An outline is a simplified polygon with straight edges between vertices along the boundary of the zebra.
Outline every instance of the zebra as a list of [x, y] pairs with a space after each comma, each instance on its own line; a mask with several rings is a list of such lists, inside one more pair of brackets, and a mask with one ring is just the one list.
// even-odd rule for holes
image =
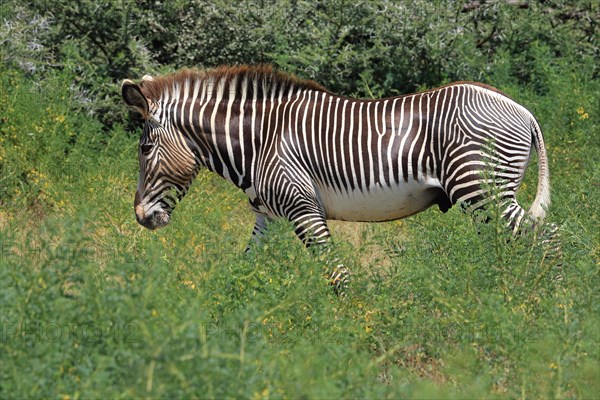
[[[141, 116], [145, 123], [139, 145], [140, 172], [134, 205], [137, 221], [146, 228], [155, 229], [168, 225], [174, 206], [183, 198], [201, 167], [205, 167], [231, 182], [246, 194], [256, 219], [249, 245], [260, 240], [269, 222], [277, 217], [292, 221], [297, 237], [308, 247], [326, 248], [331, 239], [327, 219], [370, 222], [402, 219], [436, 205], [443, 213], [458, 202], [476, 211], [495, 199], [502, 200], [502, 214], [509, 229], [517, 232], [526, 220], [532, 225], [541, 223], [550, 204], [549, 167], [541, 129], [534, 116], [524, 107], [493, 87], [475, 82], [458, 82], [418, 93], [376, 100], [357, 99], [335, 95], [316, 83], [262, 65], [225, 67], [206, 70], [186, 69], [163, 76], [144, 76], [139, 84], [124, 79], [121, 89], [124, 102]], [[525, 211], [516, 201], [516, 192], [521, 183], [533, 149], [538, 153], [538, 183], [536, 196], [529, 210]], [[344, 270], [334, 278], [338, 283], [348, 272]]]

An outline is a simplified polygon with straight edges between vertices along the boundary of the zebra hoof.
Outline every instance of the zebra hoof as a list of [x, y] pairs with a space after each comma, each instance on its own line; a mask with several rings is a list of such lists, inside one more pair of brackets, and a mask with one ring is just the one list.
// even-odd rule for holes
[[327, 277], [330, 286], [333, 286], [335, 294], [343, 298], [346, 294], [345, 289], [349, 288], [350, 278], [350, 272], [345, 266], [341, 264], [333, 268], [333, 270]]

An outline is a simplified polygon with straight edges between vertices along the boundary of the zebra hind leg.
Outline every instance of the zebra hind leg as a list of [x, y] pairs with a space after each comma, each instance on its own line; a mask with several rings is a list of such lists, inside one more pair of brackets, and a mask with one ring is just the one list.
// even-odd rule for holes
[[562, 281], [563, 257], [562, 242], [558, 225], [552, 223], [548, 223], [543, 226], [540, 234], [537, 238], [538, 244], [542, 247], [544, 254], [544, 261], [553, 264], [551, 265], [556, 271], [556, 275], [553, 277], [555, 281]]
[[513, 235], [517, 236], [521, 233], [534, 227], [533, 221], [528, 218], [525, 210], [519, 205], [514, 197], [506, 200], [508, 203], [504, 208], [501, 215], [507, 221], [507, 225], [512, 231]]
[[503, 217], [508, 221], [508, 225], [512, 228], [513, 235], [517, 236], [529, 231], [536, 231], [535, 238], [535, 245], [540, 246], [543, 252], [544, 262], [552, 263], [555, 268], [559, 270], [554, 278], [556, 280], [562, 280], [562, 275], [563, 255], [559, 229], [558, 225], [551, 223], [544, 223], [539, 226], [528, 214], [524, 209], [520, 207], [514, 198], [513, 198], [503, 212]]

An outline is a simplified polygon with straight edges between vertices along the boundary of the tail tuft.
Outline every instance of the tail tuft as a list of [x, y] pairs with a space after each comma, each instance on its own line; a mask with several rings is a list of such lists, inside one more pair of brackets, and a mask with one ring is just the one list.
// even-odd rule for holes
[[532, 116], [532, 128], [533, 140], [538, 156], [538, 165], [539, 169], [538, 182], [536, 197], [530, 208], [528, 214], [538, 222], [542, 222], [546, 215], [546, 211], [550, 205], [550, 186], [548, 162], [545, 146], [541, 130], [536, 120]]

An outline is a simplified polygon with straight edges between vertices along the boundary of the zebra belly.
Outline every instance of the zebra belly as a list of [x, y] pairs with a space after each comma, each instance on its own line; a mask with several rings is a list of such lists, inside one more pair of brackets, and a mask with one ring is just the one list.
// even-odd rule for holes
[[366, 190], [355, 190], [350, 192], [338, 191], [330, 187], [318, 187], [321, 202], [325, 209], [327, 219], [350, 221], [371, 222], [386, 221], [400, 219], [422, 211], [434, 204], [439, 193], [436, 189], [442, 188], [436, 179], [423, 182], [412, 180], [389, 187], [377, 184]]

